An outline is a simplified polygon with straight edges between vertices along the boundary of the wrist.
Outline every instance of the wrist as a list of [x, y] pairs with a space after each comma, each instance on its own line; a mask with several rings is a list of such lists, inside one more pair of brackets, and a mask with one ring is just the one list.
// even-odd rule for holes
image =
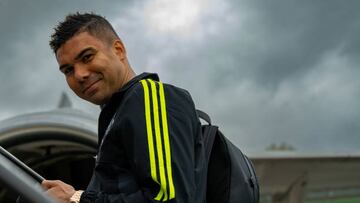
[[80, 198], [82, 194], [84, 191], [80, 190], [79, 190], [75, 191], [75, 192], [70, 199], [70, 203], [79, 203], [80, 202]]

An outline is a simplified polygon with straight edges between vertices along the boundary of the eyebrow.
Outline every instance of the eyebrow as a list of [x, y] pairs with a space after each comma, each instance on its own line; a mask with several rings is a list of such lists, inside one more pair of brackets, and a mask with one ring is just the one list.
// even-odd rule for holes
[[[91, 47], [89, 47], [85, 49], [80, 52], [74, 59], [76, 61], [80, 59], [87, 51], [94, 51], [95, 49]], [[70, 64], [63, 64], [65, 65], [61, 65], [59, 68], [60, 71], [65, 68], [71, 66]]]

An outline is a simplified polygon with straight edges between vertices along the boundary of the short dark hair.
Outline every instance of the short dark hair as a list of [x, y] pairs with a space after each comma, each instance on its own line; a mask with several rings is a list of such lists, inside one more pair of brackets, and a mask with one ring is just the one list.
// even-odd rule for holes
[[55, 54], [60, 47], [75, 35], [83, 32], [87, 32], [91, 35], [110, 44], [116, 39], [120, 39], [111, 24], [103, 17], [93, 13], [83, 13], [75, 12], [77, 13], [70, 14], [66, 16], [64, 21], [59, 23], [54, 29], [56, 31], [51, 35], [51, 39], [49, 44]]

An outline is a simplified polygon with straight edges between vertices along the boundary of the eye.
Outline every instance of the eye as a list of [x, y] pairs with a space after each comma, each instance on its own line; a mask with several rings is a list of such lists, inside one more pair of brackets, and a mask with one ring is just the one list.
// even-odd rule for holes
[[65, 75], [68, 75], [73, 72], [73, 67], [71, 66], [70, 66], [63, 68], [62, 71]]
[[94, 55], [95, 54], [87, 54], [82, 57], [82, 62], [86, 63], [92, 60], [92, 59]]

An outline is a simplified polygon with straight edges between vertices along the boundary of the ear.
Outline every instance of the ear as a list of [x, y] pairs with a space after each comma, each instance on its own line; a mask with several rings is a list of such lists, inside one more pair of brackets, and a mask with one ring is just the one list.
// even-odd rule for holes
[[114, 50], [116, 55], [118, 56], [120, 60], [126, 59], [127, 58], [126, 54], [126, 50], [125, 47], [121, 41], [122, 40], [117, 39], [116, 41], [115, 39], [113, 46], [113, 50]]

